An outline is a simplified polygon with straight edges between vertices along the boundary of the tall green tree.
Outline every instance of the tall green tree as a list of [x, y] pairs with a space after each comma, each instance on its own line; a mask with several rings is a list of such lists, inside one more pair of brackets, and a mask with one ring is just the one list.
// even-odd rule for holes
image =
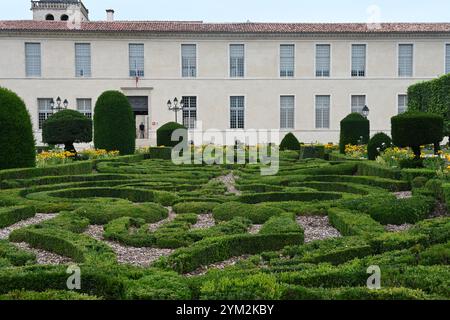
[[134, 154], [135, 150], [136, 128], [134, 115], [130, 104], [126, 96], [122, 93], [118, 91], [105, 91], [98, 99], [95, 107], [94, 116], [94, 144], [97, 149], [104, 149], [110, 151], [119, 151], [121, 155], [125, 155]]
[[7, 89], [0, 87], [0, 169], [23, 168], [35, 166], [36, 151], [31, 119], [24, 102], [17, 94]]

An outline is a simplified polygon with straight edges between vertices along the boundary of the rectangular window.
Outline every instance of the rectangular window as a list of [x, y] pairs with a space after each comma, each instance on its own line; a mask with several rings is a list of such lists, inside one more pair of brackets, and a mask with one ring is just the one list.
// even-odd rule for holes
[[446, 44], [446, 68], [445, 66], [446, 70], [445, 72], [446, 74], [450, 73], [450, 44]]
[[41, 77], [41, 47], [40, 43], [25, 43], [26, 72], [26, 76], [29, 77]]
[[130, 77], [144, 77], [144, 44], [130, 44], [129, 47], [129, 61], [130, 73]]
[[293, 96], [281, 96], [280, 101], [280, 128], [283, 129], [294, 129], [295, 125], [294, 123], [295, 105], [295, 97]]
[[183, 114], [183, 124], [186, 128], [191, 129], [195, 129], [196, 127], [197, 115], [197, 97], [193, 96], [185, 96], [181, 98], [184, 104], [182, 112]]
[[38, 101], [38, 113], [39, 129], [42, 129], [42, 126], [45, 120], [47, 120], [53, 113], [53, 111], [51, 107], [51, 98], [39, 98]]
[[398, 114], [404, 113], [407, 109], [408, 101], [408, 96], [405, 94], [400, 94], [402, 95], [398, 95]]
[[90, 77], [91, 75], [91, 48], [90, 44], [83, 44], [79, 43], [81, 44], [75, 44], [75, 59], [76, 73], [76, 77]]
[[412, 77], [413, 75], [413, 45], [411, 44], [400, 44], [399, 47], [399, 52], [398, 71], [399, 77]]
[[92, 119], [92, 100], [90, 99], [77, 99], [77, 110], [84, 115], [89, 118]]
[[280, 77], [294, 77], [295, 59], [295, 45], [281, 45], [280, 48]]
[[320, 44], [322, 45], [316, 45], [316, 76], [319, 77], [328, 77], [330, 76], [331, 52], [331, 47], [330, 45], [326, 45]]
[[319, 129], [329, 129], [330, 125], [330, 101], [331, 99], [329, 95], [319, 95], [321, 96], [316, 96], [316, 128]]
[[230, 128], [233, 129], [244, 129], [245, 122], [244, 121], [244, 112], [245, 108], [244, 99], [246, 99], [242, 96], [234, 96], [230, 97]]
[[351, 76], [354, 77], [365, 77], [366, 73], [366, 45], [364, 44], [355, 44], [353, 45], [352, 46], [352, 65]]
[[358, 113], [362, 114], [363, 109], [366, 104], [366, 96], [364, 95], [353, 95], [351, 98], [351, 112], [354, 113]]
[[230, 45], [230, 77], [244, 77], [245, 52], [245, 48], [243, 44], [233, 44], [235, 45]]
[[183, 44], [181, 48], [182, 56], [182, 77], [196, 77], [197, 75], [197, 52], [196, 45], [194, 44]]

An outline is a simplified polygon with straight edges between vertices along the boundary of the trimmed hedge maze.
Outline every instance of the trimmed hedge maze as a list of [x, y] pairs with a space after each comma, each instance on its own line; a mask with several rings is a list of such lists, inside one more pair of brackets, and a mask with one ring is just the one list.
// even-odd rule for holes
[[[290, 300], [313, 299], [450, 299], [450, 219], [447, 214], [445, 200], [450, 198], [448, 185], [429, 179], [420, 185], [413, 184], [400, 173], [385, 172], [363, 162], [336, 162], [317, 159], [300, 160], [296, 152], [281, 152], [279, 173], [274, 176], [260, 176], [260, 165], [174, 165], [169, 161], [132, 156], [113, 161], [103, 161], [59, 168], [0, 173], [0, 300], [177, 299], [279, 299]], [[81, 289], [71, 291], [67, 288], [68, 266], [74, 264], [81, 269]], [[370, 290], [366, 287], [369, 266], [379, 266], [381, 270], [381, 290]]]

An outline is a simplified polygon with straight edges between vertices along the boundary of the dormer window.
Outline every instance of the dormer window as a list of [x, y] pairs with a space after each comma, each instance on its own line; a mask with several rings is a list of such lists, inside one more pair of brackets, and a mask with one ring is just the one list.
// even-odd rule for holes
[[63, 14], [60, 19], [62, 20], [60, 21], [68, 21], [69, 20], [69, 16], [65, 14]]
[[45, 19], [48, 21], [54, 21], [55, 20], [53, 15], [51, 14], [47, 14], [49, 15], [46, 15]]

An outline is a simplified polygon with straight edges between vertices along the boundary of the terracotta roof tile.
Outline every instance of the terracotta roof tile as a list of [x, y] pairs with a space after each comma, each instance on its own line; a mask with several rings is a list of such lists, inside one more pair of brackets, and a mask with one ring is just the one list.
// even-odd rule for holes
[[16, 21], [0, 21], [0, 31], [61, 31], [84, 32], [128, 32], [183, 33], [450, 33], [450, 23], [382, 23], [380, 29], [369, 28], [368, 24], [362, 23], [205, 23], [198, 21], [186, 22], [188, 21], [125, 21], [105, 22], [101, 21], [85, 22], [81, 22], [81, 29], [70, 29], [66, 22], [22, 20]]

